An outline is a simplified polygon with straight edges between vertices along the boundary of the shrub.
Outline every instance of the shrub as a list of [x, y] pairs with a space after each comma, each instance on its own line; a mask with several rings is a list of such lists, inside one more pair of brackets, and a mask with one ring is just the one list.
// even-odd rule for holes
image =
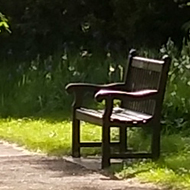
[[161, 48], [161, 53], [167, 53], [172, 59], [172, 63], [171, 68], [169, 74], [169, 81], [164, 106], [164, 122], [167, 126], [167, 129], [169, 129], [174, 132], [174, 131], [178, 131], [182, 129], [184, 130], [187, 129], [190, 124], [189, 116], [190, 112], [190, 100], [189, 96], [190, 86], [190, 76], [189, 72], [190, 68], [190, 43], [185, 44], [184, 42], [183, 45], [181, 52], [180, 50], [179, 52], [171, 39], [169, 39], [166, 45]]
[[105, 83], [112, 81], [114, 76], [115, 77], [114, 81], [119, 80], [119, 76], [115, 75], [112, 76], [113, 70], [109, 71], [109, 67], [114, 68], [114, 62], [111, 58], [104, 55], [94, 53], [94, 54], [88, 52], [84, 50], [77, 54], [71, 53], [65, 50], [63, 53], [51, 55], [44, 59], [38, 55], [36, 59], [30, 62], [26, 62], [20, 63], [18, 67], [6, 62], [5, 66], [1, 69], [0, 92], [1, 99], [0, 108], [0, 114], [3, 116], [14, 115], [21, 116], [32, 115], [41, 112], [50, 112], [67, 109], [71, 104], [71, 98], [66, 94], [65, 89], [66, 84], [73, 82], [82, 82]]

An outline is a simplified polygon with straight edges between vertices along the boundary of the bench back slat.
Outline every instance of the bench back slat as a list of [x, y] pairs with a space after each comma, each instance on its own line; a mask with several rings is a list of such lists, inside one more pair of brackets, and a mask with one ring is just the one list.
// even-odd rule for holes
[[154, 114], [158, 103], [162, 103], [166, 84], [167, 78], [170, 62], [167, 58], [161, 60], [157, 60], [140, 57], [136, 56], [136, 52], [131, 52], [133, 53], [129, 54], [129, 58], [128, 67], [125, 74], [124, 79], [126, 86], [126, 90], [129, 92], [133, 92], [148, 89], [153, 89], [158, 90], [159, 93], [158, 100], [152, 100], [152, 99], [144, 101], [138, 102], [123, 101], [122, 103], [122, 107], [136, 111], [149, 114]]

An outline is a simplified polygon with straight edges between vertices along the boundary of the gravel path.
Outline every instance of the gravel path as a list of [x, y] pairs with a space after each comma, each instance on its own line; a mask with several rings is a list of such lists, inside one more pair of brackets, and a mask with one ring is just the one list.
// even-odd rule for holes
[[124, 180], [117, 180], [110, 177], [104, 175], [97, 171], [90, 170], [77, 164], [65, 160], [65, 159], [40, 155], [33, 154], [24, 150], [16, 148], [12, 145], [0, 142], [0, 189], [7, 190], [7, 189], [22, 190], [47, 190], [51, 189], [56, 190], [157, 190], [160, 189], [151, 184], [143, 184], [139, 183], [136, 179]]

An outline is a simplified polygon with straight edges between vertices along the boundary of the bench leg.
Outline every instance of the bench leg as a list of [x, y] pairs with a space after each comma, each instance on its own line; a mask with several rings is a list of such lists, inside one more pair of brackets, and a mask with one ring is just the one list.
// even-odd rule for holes
[[160, 129], [161, 131], [160, 126], [158, 123], [153, 130], [152, 139], [152, 147], [151, 145], [152, 152], [152, 156], [153, 160], [157, 160], [159, 158], [160, 154]]
[[75, 157], [80, 157], [80, 120], [78, 120], [74, 118], [73, 117], [72, 128], [72, 156]]
[[103, 125], [102, 128], [102, 169], [106, 168], [110, 166], [110, 149], [111, 151], [110, 146], [110, 126], [108, 125]]
[[120, 153], [123, 153], [127, 151], [127, 127], [125, 126], [120, 126], [119, 131], [120, 134], [119, 135], [120, 140], [119, 138], [120, 141]]

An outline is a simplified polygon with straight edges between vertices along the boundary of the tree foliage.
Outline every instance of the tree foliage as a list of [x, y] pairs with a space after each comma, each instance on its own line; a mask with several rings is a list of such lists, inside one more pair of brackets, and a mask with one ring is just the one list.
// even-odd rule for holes
[[10, 33], [12, 31], [9, 30], [9, 26], [7, 22], [8, 22], [7, 18], [0, 12], [0, 34], [2, 31], [2, 29], [4, 29]]
[[[44, 52], [48, 53], [70, 47], [85, 48], [96, 48], [104, 50], [111, 50], [120, 52], [124, 48], [134, 45], [154, 47], [157, 47], [166, 42], [170, 36], [176, 43], [180, 43], [182, 38], [186, 34], [189, 27], [190, 7], [180, 5], [188, 5], [189, 1], [181, 0], [103, 0], [105, 1], [98, 0], [94, 1], [86, 0], [36, 0], [28, 0], [6, 1], [0, 0], [0, 6], [2, 11], [6, 13], [10, 21], [11, 29], [13, 33], [8, 39], [6, 35], [1, 36], [1, 43], [4, 43], [1, 51], [5, 55], [11, 48], [15, 54], [28, 55], [34, 55], [40, 52]], [[186, 33], [181, 30], [185, 28]]]

